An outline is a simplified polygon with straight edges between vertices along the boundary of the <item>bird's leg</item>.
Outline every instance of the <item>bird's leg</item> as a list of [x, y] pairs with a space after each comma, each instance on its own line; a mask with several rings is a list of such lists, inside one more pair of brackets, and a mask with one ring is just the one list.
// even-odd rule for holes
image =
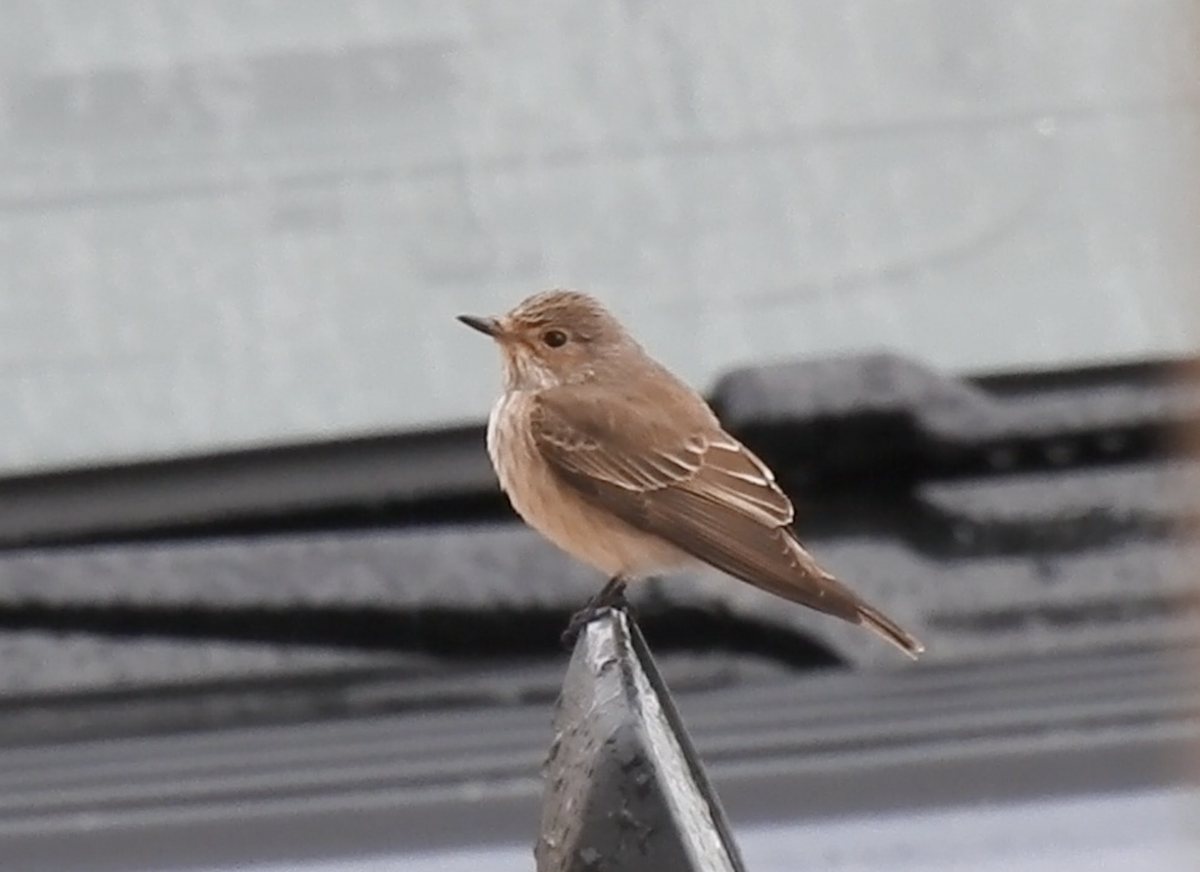
[[608, 580], [602, 589], [590, 600], [586, 607], [598, 611], [604, 608], [615, 608], [625, 610], [629, 605], [626, 596], [627, 579], [619, 575]]
[[573, 647], [584, 626], [599, 616], [600, 613], [609, 608], [628, 611], [630, 607], [625, 595], [627, 579], [619, 575], [610, 578], [603, 588], [587, 602], [583, 608], [573, 614], [561, 638], [563, 645], [569, 650]]

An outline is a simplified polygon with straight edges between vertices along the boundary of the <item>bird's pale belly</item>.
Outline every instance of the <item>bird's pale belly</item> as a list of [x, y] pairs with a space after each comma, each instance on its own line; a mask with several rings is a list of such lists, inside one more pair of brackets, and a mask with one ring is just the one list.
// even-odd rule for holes
[[544, 459], [533, 442], [527, 422], [528, 395], [517, 391], [501, 397], [493, 408], [489, 421], [487, 439], [488, 451], [502, 487], [518, 514], [532, 527], [571, 556], [598, 569], [607, 576], [647, 576], [677, 568], [693, 561], [688, 555], [662, 539], [643, 533], [610, 514], [594, 506], [560, 480]]

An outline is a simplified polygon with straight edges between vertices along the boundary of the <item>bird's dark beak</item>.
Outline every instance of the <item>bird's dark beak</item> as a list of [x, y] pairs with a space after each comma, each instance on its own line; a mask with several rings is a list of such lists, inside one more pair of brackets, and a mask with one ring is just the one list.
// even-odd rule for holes
[[460, 315], [456, 318], [464, 324], [486, 335], [493, 337], [497, 337], [501, 331], [499, 323], [495, 318], [469, 315]]

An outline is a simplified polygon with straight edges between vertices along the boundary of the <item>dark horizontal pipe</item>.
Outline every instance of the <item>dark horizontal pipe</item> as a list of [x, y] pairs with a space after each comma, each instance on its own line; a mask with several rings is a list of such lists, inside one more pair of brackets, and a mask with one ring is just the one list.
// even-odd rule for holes
[[[919, 481], [1138, 460], [1176, 451], [1171, 440], [1181, 419], [1192, 414], [1194, 383], [1181, 381], [1179, 363], [1162, 362], [961, 379], [947, 378], [898, 358], [886, 356], [746, 369], [720, 381], [712, 399], [729, 426], [776, 469], [787, 489], [852, 494], [856, 487], [901, 498]], [[0, 477], [0, 548], [189, 536], [377, 527], [437, 522], [512, 518], [486, 458], [482, 425], [410, 433], [388, 434]], [[965, 406], [969, 432], [939, 430], [939, 411], [947, 402]], [[1146, 416], [1144, 403], [1131, 410], [1128, 401], [1157, 389], [1163, 395], [1162, 414]], [[1105, 390], [1117, 397], [1113, 402], [1096, 403]]]

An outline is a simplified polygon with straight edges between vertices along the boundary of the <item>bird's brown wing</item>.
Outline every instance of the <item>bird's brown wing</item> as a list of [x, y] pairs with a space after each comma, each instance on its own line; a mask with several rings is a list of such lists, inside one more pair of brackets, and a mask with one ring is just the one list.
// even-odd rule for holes
[[536, 446], [561, 479], [592, 501], [640, 530], [660, 536], [691, 555], [735, 577], [787, 599], [852, 622], [869, 626], [913, 656], [922, 650], [922, 644], [823, 570], [800, 544], [791, 529], [794, 508], [764, 463], [720, 427], [709, 411], [695, 397], [637, 395], [600, 386], [573, 386], [542, 391], [534, 405], [531, 421]]

